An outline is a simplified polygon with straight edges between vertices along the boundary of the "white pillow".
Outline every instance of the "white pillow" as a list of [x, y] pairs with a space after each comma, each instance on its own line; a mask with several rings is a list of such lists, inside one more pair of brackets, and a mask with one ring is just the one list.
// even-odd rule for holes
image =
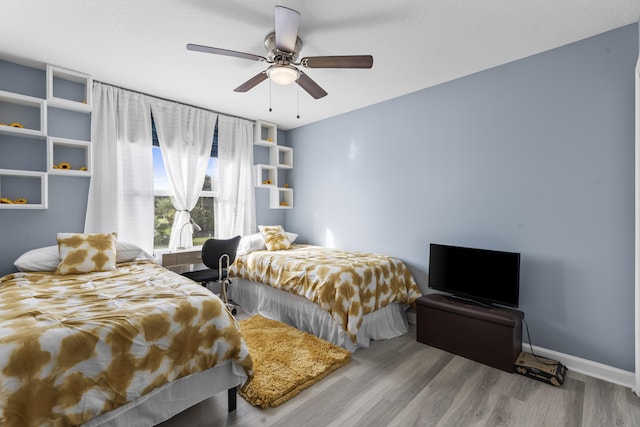
[[[30, 250], [22, 254], [14, 263], [15, 267], [22, 272], [30, 272], [55, 271], [60, 263], [60, 257], [57, 245], [54, 245]], [[121, 241], [116, 241], [116, 263], [127, 262], [141, 260], [148, 260], [155, 261], [154, 256], [132, 243]]]
[[[245, 255], [251, 252], [258, 250], [266, 250], [266, 243], [263, 234], [260, 232], [242, 237], [238, 246], [237, 255]], [[291, 243], [295, 243], [294, 242], [298, 236], [298, 234], [290, 232], [286, 232], [288, 238]]]
[[15, 267], [19, 270], [23, 272], [55, 271], [60, 261], [58, 246], [54, 245], [30, 250], [22, 254], [14, 263]]
[[262, 250], [266, 249], [266, 246], [264, 238], [261, 233], [256, 233], [242, 237], [239, 243], [237, 251], [237, 255], [244, 255], [257, 250]]
[[129, 262], [134, 261], [145, 260], [156, 261], [155, 257], [136, 245], [132, 243], [118, 240], [116, 244], [116, 263]]

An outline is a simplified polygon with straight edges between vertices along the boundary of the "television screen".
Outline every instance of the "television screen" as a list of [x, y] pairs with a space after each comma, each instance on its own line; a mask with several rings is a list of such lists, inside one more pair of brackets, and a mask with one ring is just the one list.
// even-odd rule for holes
[[496, 304], [513, 307], [518, 307], [519, 299], [519, 285], [520, 257], [519, 253], [453, 246], [430, 243], [430, 250], [428, 284], [429, 288], [449, 293], [459, 297], [465, 298], [487, 304]]

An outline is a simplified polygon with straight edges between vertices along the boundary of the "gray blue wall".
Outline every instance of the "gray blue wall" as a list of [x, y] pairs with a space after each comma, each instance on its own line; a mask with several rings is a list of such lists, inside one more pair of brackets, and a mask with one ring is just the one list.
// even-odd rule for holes
[[529, 324], [533, 344], [633, 372], [634, 368], [634, 69], [638, 53], [638, 29], [634, 24], [547, 52], [356, 111], [286, 132], [287, 141], [294, 149], [294, 169], [290, 172], [295, 194], [295, 209], [286, 212], [286, 228], [310, 243], [385, 253], [399, 257], [408, 264], [421, 288], [427, 291], [428, 245], [432, 242], [522, 252], [520, 304]]

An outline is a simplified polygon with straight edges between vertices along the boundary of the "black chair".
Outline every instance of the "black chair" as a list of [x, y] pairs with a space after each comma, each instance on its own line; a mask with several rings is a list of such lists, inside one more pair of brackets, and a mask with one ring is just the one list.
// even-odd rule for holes
[[209, 239], [205, 241], [202, 247], [202, 261], [208, 269], [182, 273], [182, 275], [202, 284], [205, 287], [207, 283], [216, 282], [221, 284], [221, 297], [229, 309], [235, 314], [235, 308], [228, 302], [227, 295], [227, 286], [230, 282], [228, 278], [228, 268], [234, 261], [241, 236], [237, 236], [227, 239]]

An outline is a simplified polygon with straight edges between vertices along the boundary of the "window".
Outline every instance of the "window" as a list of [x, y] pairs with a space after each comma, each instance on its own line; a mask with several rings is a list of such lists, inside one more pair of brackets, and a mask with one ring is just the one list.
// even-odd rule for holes
[[[162, 157], [154, 121], [152, 116], [153, 160], [155, 208], [154, 233], [154, 250], [168, 247], [175, 211], [171, 199], [171, 190]], [[217, 155], [218, 131], [215, 127], [211, 155], [200, 198], [191, 213], [192, 220], [200, 226], [202, 230], [193, 235], [194, 246], [200, 245], [214, 234], [214, 216], [213, 205], [216, 195], [214, 178], [217, 174]]]

